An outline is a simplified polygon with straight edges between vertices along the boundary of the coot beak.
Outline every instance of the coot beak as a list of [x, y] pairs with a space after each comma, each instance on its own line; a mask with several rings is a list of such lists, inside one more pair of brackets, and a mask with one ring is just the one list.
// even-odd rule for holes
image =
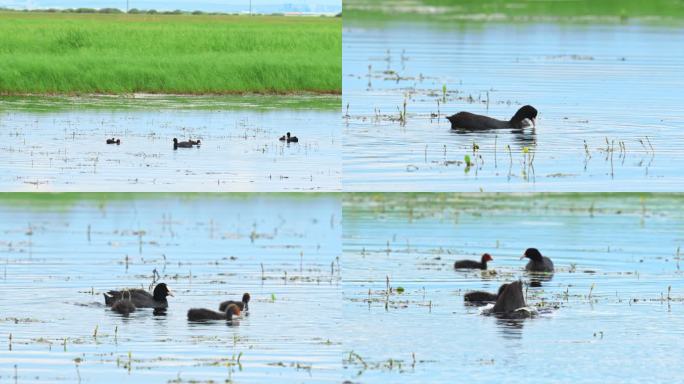
[[521, 261], [523, 259], [527, 256], [524, 255], [523, 254], [520, 258]]
[[170, 296], [174, 297], [174, 296], [173, 292], [169, 289], [167, 289], [167, 295]]

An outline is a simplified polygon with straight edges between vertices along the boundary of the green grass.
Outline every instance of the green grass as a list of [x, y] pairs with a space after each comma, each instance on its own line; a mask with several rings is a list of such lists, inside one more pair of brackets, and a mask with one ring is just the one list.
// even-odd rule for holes
[[553, 213], [558, 216], [576, 215], [609, 214], [658, 217], [663, 216], [682, 216], [682, 211], [676, 208], [684, 204], [684, 193], [598, 193], [587, 193], [401, 193], [346, 193], [342, 195], [343, 220], [347, 222], [370, 216], [381, 216], [385, 222], [408, 217], [412, 219], [431, 217], [443, 220], [449, 212], [465, 215], [488, 216], [493, 214], [526, 215], [532, 219], [536, 211], [548, 215]]
[[96, 203], [102, 208], [108, 203], [117, 202], [167, 200], [198, 201], [212, 200], [217, 201], [225, 200], [250, 202], [258, 200], [269, 201], [296, 200], [301, 201], [312, 201], [330, 199], [340, 199], [341, 194], [335, 193], [299, 193], [295, 192], [275, 193], [236, 192], [226, 193], [198, 193], [182, 192], [178, 193], [158, 192], [151, 193], [145, 192], [80, 192], [58, 193], [32, 192], [8, 192], [0, 194], [0, 207], [9, 207], [21, 210], [43, 211], [47, 210], [60, 211], [67, 211], [81, 204], [88, 203]]
[[312, 17], [168, 15], [87, 14], [0, 12], [0, 95], [38, 94], [45, 95], [152, 93], [169, 94], [232, 94], [253, 93], [276, 94], [303, 93], [341, 94], [341, 18]]
[[517, 21], [553, 20], [583, 22], [624, 22], [632, 20], [647, 21], [661, 21], [684, 20], [684, 1], [680, 0], [509, 0], [407, 0], [401, 1], [379, 0], [346, 0], [344, 4], [344, 16], [347, 20], [368, 19], [374, 20], [399, 19], [405, 20], [412, 19], [452, 21], [456, 20]]

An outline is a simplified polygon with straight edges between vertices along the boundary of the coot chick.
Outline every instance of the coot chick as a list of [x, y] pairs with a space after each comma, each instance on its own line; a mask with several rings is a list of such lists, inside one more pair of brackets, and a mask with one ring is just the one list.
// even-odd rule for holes
[[469, 292], [464, 295], [464, 301], [474, 305], [484, 304], [490, 302], [496, 302], [498, 297], [509, 284], [503, 284], [498, 290], [497, 294], [493, 294], [488, 292], [482, 291], [473, 291]]
[[529, 258], [530, 260], [526, 266], [526, 270], [530, 272], [554, 272], [554, 267], [553, 263], [550, 258], [544, 256], [535, 248], [528, 248], [525, 252], [521, 259], [525, 258]]
[[112, 306], [116, 301], [124, 299], [131, 301], [136, 308], [164, 308], [168, 307], [167, 296], [174, 296], [165, 283], [160, 283], [154, 288], [153, 295], [142, 289], [130, 289], [119, 291], [114, 290], [104, 293], [105, 303], [108, 306]]
[[462, 260], [454, 262], [454, 269], [476, 269], [487, 270], [487, 262], [493, 260], [490, 254], [484, 253], [481, 257], [481, 261], [479, 262], [471, 260]]
[[136, 310], [136, 307], [131, 300], [127, 299], [122, 299], [115, 301], [111, 307], [111, 310], [125, 316], [127, 316]]
[[185, 141], [179, 142], [177, 138], [174, 138], [173, 141], [174, 146], [174, 150], [178, 148], [192, 148], [193, 146], [193, 144], [189, 141]]
[[516, 113], [510, 120], [506, 121], [495, 119], [487, 116], [479, 115], [468, 112], [460, 112], [454, 115], [447, 117], [451, 124], [451, 129], [474, 130], [501, 129], [510, 128], [515, 128], [520, 129], [526, 127], [525, 120], [529, 118], [534, 126], [538, 112], [535, 108], [529, 105], [525, 105], [519, 109]]
[[291, 136], [290, 132], [287, 132], [286, 135], [283, 136], [278, 140], [282, 141], [286, 141], [287, 143], [294, 142], [298, 142], [298, 138], [295, 136]]
[[198, 321], [221, 320], [226, 320], [231, 321], [233, 316], [240, 316], [240, 310], [238, 306], [234, 304], [229, 304], [226, 308], [225, 312], [217, 312], [209, 309], [201, 308], [195, 308], [188, 310], [187, 316], [189, 321]]
[[500, 314], [511, 314], [517, 310], [526, 306], [522, 289], [522, 281], [517, 281], [512, 283], [503, 285], [500, 289], [500, 293], [493, 308], [492, 307], [491, 313]]
[[112, 138], [106, 140], [106, 144], [115, 144], [120, 145], [120, 139], [116, 139]]
[[235, 305], [242, 311], [247, 311], [248, 309], [248, 304], [250, 300], [251, 297], [249, 293], [244, 293], [241, 301], [233, 301], [231, 300], [222, 302], [219, 307], [219, 311], [224, 312], [229, 305]]

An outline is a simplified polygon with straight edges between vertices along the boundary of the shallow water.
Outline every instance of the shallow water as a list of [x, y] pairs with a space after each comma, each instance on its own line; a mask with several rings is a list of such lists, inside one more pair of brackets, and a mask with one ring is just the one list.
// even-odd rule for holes
[[[344, 317], [343, 340], [345, 377], [355, 382], [453, 382], [454, 376], [465, 382], [554, 382], [571, 383], [610, 382], [667, 382], [684, 374], [684, 358], [677, 352], [684, 327], [684, 288], [679, 253], [684, 215], [681, 195], [543, 195], [527, 196], [493, 195], [392, 194], [386, 195], [345, 195], [343, 206], [343, 283]], [[506, 321], [480, 314], [479, 308], [464, 306], [462, 294], [470, 290], [496, 291], [500, 284], [518, 279], [529, 282], [523, 271], [526, 262], [518, 259], [525, 249], [533, 246], [554, 260], [556, 271], [551, 281], [542, 283], [542, 288], [526, 287], [528, 304], [540, 306], [540, 316], [522, 321]], [[492, 253], [494, 260], [488, 265], [496, 274], [453, 271], [455, 259], [477, 259], [482, 252]], [[387, 296], [387, 276], [393, 293]]]
[[[684, 65], [684, 35], [680, 28], [639, 25], [616, 25], [460, 23], [411, 24], [385, 23], [380, 27], [346, 21], [343, 31], [343, 112], [344, 116], [343, 185], [350, 191], [386, 191], [388, 186], [403, 191], [680, 191], [684, 185], [682, 152], [684, 121], [680, 98], [684, 80], [680, 70]], [[464, 110], [508, 120], [521, 105], [530, 104], [540, 110], [536, 129], [517, 132], [506, 130], [472, 133], [452, 132], [445, 116]], [[473, 165], [466, 170], [465, 155], [469, 155]], [[406, 99], [406, 119], [399, 121]], [[480, 149], [473, 152], [473, 143]]]
[[[339, 255], [340, 203], [335, 196], [313, 195], [140, 195], [90, 195], [85, 197], [7, 196], [0, 199], [0, 335], [0, 382], [199, 382], [233, 380], [237, 382], [339, 382], [341, 349], [337, 335], [340, 323]], [[176, 295], [169, 298], [169, 310], [165, 316], [154, 316], [151, 310], [140, 310], [126, 319], [103, 307], [102, 291], [126, 287], [149, 287], [155, 268]], [[186, 320], [186, 310], [192, 307], [218, 308], [219, 302], [228, 298], [239, 299], [243, 292], [251, 292], [250, 312], [228, 327], [226, 323], [192, 324]]]
[[[4, 171], [0, 177], [0, 188], [5, 191], [252, 191], [340, 191], [339, 98], [331, 97], [254, 97], [158, 97], [148, 96], [135, 100], [96, 98], [53, 101], [49, 99], [0, 99], [0, 160]], [[178, 140], [201, 139], [203, 145], [199, 148], [173, 150], [172, 140], [175, 136]], [[288, 131], [299, 137], [300, 143], [287, 145], [277, 139]], [[123, 142], [119, 146], [105, 144], [105, 139], [117, 137]]]

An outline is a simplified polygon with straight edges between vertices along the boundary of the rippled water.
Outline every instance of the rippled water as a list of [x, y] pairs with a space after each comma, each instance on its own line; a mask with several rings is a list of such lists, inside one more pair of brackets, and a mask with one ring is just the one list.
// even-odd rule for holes
[[[8, 195], [0, 197], [0, 336], [0, 382], [145, 382], [266, 382], [339, 382], [341, 353], [338, 332], [341, 320], [339, 278], [340, 203], [335, 196], [315, 195], [138, 195]], [[169, 310], [165, 316], [155, 316], [150, 310], [140, 310], [126, 319], [104, 307], [102, 293], [111, 288], [149, 287], [154, 269], [177, 295], [169, 298]], [[219, 302], [228, 298], [240, 298], [243, 292], [251, 292], [250, 312], [230, 327], [225, 322], [189, 324], [185, 313], [191, 306], [217, 309]]]
[[[5, 191], [194, 191], [340, 191], [339, 97], [284, 97], [280, 100], [272, 97], [173, 98], [151, 97], [135, 100], [121, 100], [114, 98], [77, 99], [66, 102], [32, 98], [27, 101], [14, 99], [0, 100], [0, 162], [5, 170], [0, 177], [0, 188]], [[178, 140], [201, 139], [203, 145], [199, 148], [173, 150], [172, 140], [175, 136]], [[288, 131], [299, 137], [300, 143], [287, 145], [277, 139]], [[105, 140], [112, 137], [118, 138], [123, 142], [119, 146], [105, 144]]]
[[[681, 195], [480, 195], [404, 194], [362, 195], [345, 195], [343, 206], [343, 275], [345, 376], [355, 382], [453, 382], [454, 376], [465, 382], [628, 382], [667, 382], [684, 374], [684, 358], [677, 352], [684, 329], [684, 286], [680, 264], [684, 215]], [[505, 321], [481, 315], [478, 308], [464, 306], [462, 295], [469, 290], [496, 291], [500, 284], [520, 278], [528, 284], [519, 255], [528, 247], [536, 247], [553, 259], [557, 270], [550, 282], [543, 283], [541, 288], [526, 287], [527, 302], [541, 307], [539, 317], [522, 321]], [[495, 260], [488, 265], [495, 273], [453, 271], [455, 259], [477, 259], [482, 252], [490, 252]], [[387, 277], [393, 293], [387, 295]]]
[[[413, 24], [385, 23], [379, 27], [346, 21], [343, 33], [343, 113], [345, 117], [343, 160], [345, 190], [356, 191], [388, 190], [415, 191], [677, 191], [684, 187], [682, 150], [684, 122], [681, 100], [684, 35], [680, 28], [639, 25], [607, 25], [460, 23]], [[453, 133], [445, 116], [464, 110], [508, 120], [521, 105], [534, 105], [540, 112], [536, 129], [517, 133], [506, 130], [472, 133]], [[398, 119], [406, 100], [406, 117], [404, 123]], [[466, 170], [465, 155], [469, 155], [473, 165]]]

